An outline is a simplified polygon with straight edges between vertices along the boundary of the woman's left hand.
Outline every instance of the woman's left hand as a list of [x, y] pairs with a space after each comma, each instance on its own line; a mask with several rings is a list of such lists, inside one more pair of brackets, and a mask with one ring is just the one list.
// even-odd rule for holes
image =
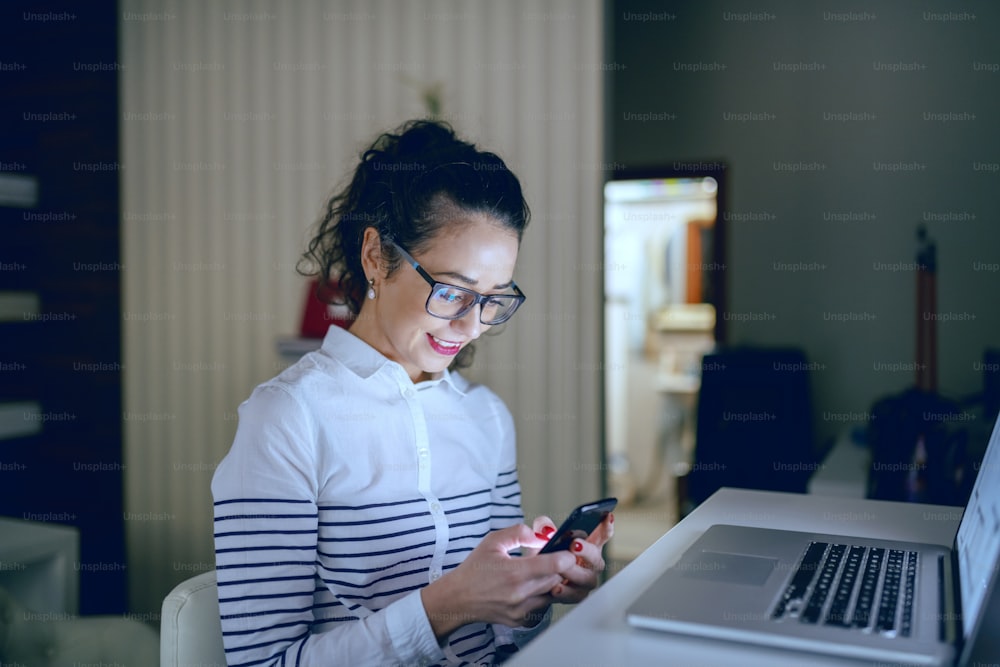
[[[559, 573], [564, 577], [562, 582], [551, 589], [550, 594], [555, 602], [573, 604], [582, 601], [598, 584], [598, 573], [604, 570], [606, 565], [602, 555], [602, 546], [612, 538], [614, 531], [613, 525], [614, 515], [610, 514], [590, 534], [586, 539], [574, 539], [570, 547], [570, 552], [576, 556], [575, 564], [565, 571]], [[549, 517], [541, 516], [534, 520], [533, 528], [537, 534], [548, 537], [556, 530], [556, 526]]]

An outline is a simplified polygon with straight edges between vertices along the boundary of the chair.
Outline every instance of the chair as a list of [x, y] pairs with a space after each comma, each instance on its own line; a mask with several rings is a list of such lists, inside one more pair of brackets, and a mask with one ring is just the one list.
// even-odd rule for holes
[[701, 388], [698, 397], [695, 452], [692, 467], [685, 481], [687, 496], [682, 505], [682, 513], [701, 503], [719, 488], [725, 486], [776, 491], [805, 492], [809, 476], [816, 469], [810, 385], [810, 365], [800, 348], [737, 347], [717, 351], [704, 356]]
[[216, 579], [216, 572], [212, 570], [198, 575], [181, 582], [165, 598], [162, 605], [160, 639], [160, 667], [188, 667], [195, 665], [202, 667], [227, 667], [223, 644]]

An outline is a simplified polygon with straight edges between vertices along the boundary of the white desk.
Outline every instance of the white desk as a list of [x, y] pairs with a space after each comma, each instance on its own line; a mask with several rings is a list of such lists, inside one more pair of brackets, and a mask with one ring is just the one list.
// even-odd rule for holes
[[686, 637], [631, 628], [625, 621], [625, 609], [642, 593], [647, 584], [678, 559], [688, 546], [711, 524], [722, 523], [810, 531], [935, 543], [950, 547], [961, 516], [961, 508], [830, 497], [808, 494], [791, 494], [724, 488], [717, 492], [650, 547], [507, 663], [514, 667], [549, 665], [580, 667], [626, 667], [638, 665], [682, 665], [686, 667], [763, 667], [842, 666], [865, 664], [849, 660], [808, 655], [797, 652]]
[[836, 439], [834, 445], [809, 480], [808, 485], [808, 492], [822, 495], [857, 498], [865, 498], [867, 493], [868, 477], [871, 464], [871, 453], [868, 446], [856, 440], [853, 428], [844, 428]]
[[73, 527], [54, 523], [26, 521], [8, 517], [0, 517], [0, 587], [5, 589], [26, 608], [40, 612], [55, 612], [73, 615], [78, 614], [79, 598], [79, 530]]

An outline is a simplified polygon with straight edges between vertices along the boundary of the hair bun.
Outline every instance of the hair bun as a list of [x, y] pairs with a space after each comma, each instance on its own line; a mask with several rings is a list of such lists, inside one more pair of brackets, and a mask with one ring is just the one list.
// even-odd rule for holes
[[449, 124], [439, 121], [415, 120], [407, 123], [402, 127], [400, 133], [394, 137], [395, 151], [386, 146], [395, 159], [402, 161], [418, 161], [431, 164], [448, 159], [460, 159], [472, 149], [471, 145], [457, 138], [453, 129]]

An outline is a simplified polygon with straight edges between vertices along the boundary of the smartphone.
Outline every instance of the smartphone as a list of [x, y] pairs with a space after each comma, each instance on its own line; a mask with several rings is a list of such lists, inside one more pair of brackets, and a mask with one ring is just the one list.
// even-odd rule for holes
[[585, 539], [605, 518], [615, 507], [618, 499], [611, 497], [579, 506], [572, 512], [549, 540], [539, 553], [548, 553], [563, 550], [568, 550], [573, 540], [577, 538]]

